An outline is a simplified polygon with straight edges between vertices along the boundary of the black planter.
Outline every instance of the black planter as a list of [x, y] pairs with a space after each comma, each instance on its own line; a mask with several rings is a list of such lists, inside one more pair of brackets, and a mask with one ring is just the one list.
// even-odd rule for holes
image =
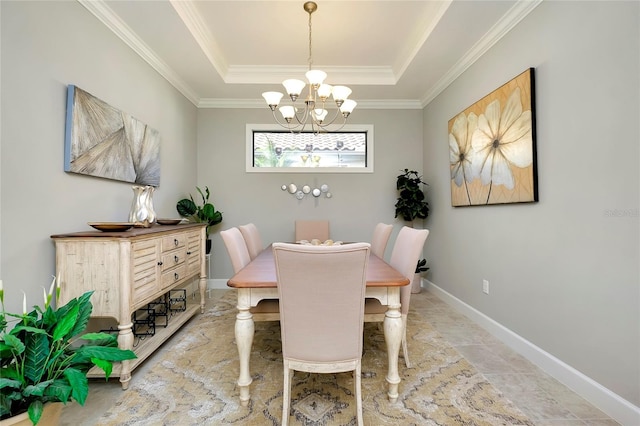
[[206, 241], [206, 254], [210, 254], [212, 247], [212, 240], [208, 239]]

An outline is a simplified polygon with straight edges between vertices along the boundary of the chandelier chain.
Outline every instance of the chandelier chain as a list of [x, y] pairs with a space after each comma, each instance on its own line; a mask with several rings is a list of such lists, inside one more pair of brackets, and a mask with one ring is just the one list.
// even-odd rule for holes
[[309, 70], [313, 69], [312, 68], [313, 61], [312, 56], [312, 12], [309, 12], [308, 26], [309, 30], [309, 44], [308, 48], [309, 52], [308, 62]]

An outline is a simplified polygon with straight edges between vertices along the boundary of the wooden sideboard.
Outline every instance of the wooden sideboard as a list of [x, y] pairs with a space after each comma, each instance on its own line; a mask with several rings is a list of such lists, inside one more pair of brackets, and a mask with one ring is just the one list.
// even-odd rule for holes
[[[199, 223], [172, 225], [154, 225], [149, 228], [133, 228], [124, 232], [108, 232], [92, 231], [53, 235], [56, 251], [56, 274], [61, 285], [60, 303], [64, 304], [88, 291], [94, 290], [91, 300], [93, 307], [91, 317], [114, 318], [118, 323], [118, 346], [123, 349], [132, 349], [137, 354], [137, 359], [114, 364], [112, 377], [119, 377], [123, 390], [128, 388], [132, 370], [150, 355], [200, 309], [204, 313], [206, 281], [205, 245], [206, 237], [206, 225]], [[138, 341], [134, 347], [132, 315], [136, 310], [161, 297], [171, 290], [187, 284], [199, 277], [200, 304], [186, 304], [186, 310], [173, 315], [165, 328], [157, 328], [154, 335]], [[87, 377], [104, 377], [104, 372], [98, 368], [93, 368]]]

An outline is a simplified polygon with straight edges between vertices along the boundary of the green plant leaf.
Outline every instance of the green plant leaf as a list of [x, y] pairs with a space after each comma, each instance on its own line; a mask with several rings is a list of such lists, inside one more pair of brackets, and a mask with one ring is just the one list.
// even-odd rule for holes
[[71, 396], [72, 388], [69, 381], [65, 378], [54, 380], [45, 390], [44, 395], [48, 397], [50, 400], [54, 400], [62, 402], [68, 402]]
[[98, 333], [87, 333], [81, 336], [81, 339], [93, 342], [102, 346], [112, 346], [117, 347], [117, 338], [115, 335], [108, 333], [100, 332]]
[[43, 402], [39, 400], [35, 400], [30, 403], [28, 408], [28, 412], [29, 418], [33, 425], [37, 425], [42, 415], [43, 410], [44, 406]]
[[11, 335], [16, 335], [23, 331], [30, 333], [43, 334], [47, 334], [45, 330], [31, 326], [15, 325], [17, 326], [12, 329]]
[[0, 395], [0, 417], [3, 417], [10, 414], [12, 400], [8, 395], [4, 395], [4, 393]]
[[8, 334], [4, 336], [4, 340], [5, 344], [10, 347], [13, 352], [17, 354], [21, 354], [25, 351], [25, 346], [22, 341], [15, 336], [11, 334]]
[[77, 354], [91, 358], [96, 358], [109, 361], [121, 361], [138, 358], [132, 350], [124, 350], [113, 347], [91, 346], [82, 346], [76, 350]]
[[213, 205], [209, 203], [205, 204], [204, 204], [200, 212], [200, 216], [203, 221], [209, 222], [209, 221], [213, 216], [215, 212], [215, 209]]
[[113, 365], [112, 362], [99, 359], [95, 358], [91, 358], [91, 361], [105, 372], [105, 379], [108, 380], [112, 372]]
[[29, 385], [22, 391], [23, 395], [28, 397], [31, 396], [42, 396], [47, 388], [53, 381], [48, 379], [47, 381], [41, 382], [33, 385]]
[[16, 368], [18, 366], [15, 363], [4, 366], [0, 371], [0, 378], [8, 379], [12, 379], [22, 383], [23, 380], [21, 374], [19, 374]]
[[26, 347], [24, 361], [24, 375], [32, 382], [39, 382], [45, 370], [48, 355], [50, 351], [49, 340], [47, 336], [43, 334], [32, 333], [27, 336], [26, 343]]
[[68, 333], [67, 338], [73, 337], [83, 332], [86, 328], [88, 324], [92, 310], [92, 305], [90, 299], [94, 291], [90, 291], [85, 293], [78, 298], [78, 314], [75, 322], [72, 328]]
[[57, 316], [55, 311], [50, 304], [49, 306], [42, 316], [42, 321], [44, 325], [45, 323], [47, 330], [51, 327], [56, 326], [55, 325], [57, 321]]
[[88, 380], [84, 373], [74, 368], [68, 368], [64, 370], [64, 375], [71, 385], [72, 391], [71, 395], [80, 405], [84, 405], [89, 389], [88, 384]]
[[61, 318], [59, 320], [54, 330], [53, 335], [53, 340], [54, 342], [67, 336], [73, 328], [78, 317], [79, 310], [79, 306], [76, 302], [73, 307]]
[[176, 208], [179, 214], [184, 217], [189, 217], [194, 215], [197, 211], [197, 207], [194, 201], [190, 199], [183, 199], [177, 202]]
[[221, 222], [223, 218], [222, 215], [222, 214], [220, 211], [216, 211], [212, 216], [209, 222], [209, 225], [215, 225]]
[[4, 370], [1, 371], [3, 371], [3, 375], [0, 379], [0, 389], [8, 388], [19, 389], [21, 385], [21, 382], [17, 380], [10, 379], [4, 376]]

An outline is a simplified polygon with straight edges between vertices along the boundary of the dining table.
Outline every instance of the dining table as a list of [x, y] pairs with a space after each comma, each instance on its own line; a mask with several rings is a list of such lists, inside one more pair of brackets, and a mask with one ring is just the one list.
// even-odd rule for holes
[[[253, 315], [250, 310], [262, 300], [269, 299], [278, 299], [277, 277], [276, 268], [271, 245], [262, 251], [248, 264], [227, 281], [227, 286], [237, 290], [237, 312], [235, 324], [235, 335], [239, 358], [239, 376], [237, 384], [239, 388], [241, 405], [247, 406], [250, 399], [250, 386], [252, 382], [250, 371], [250, 357], [254, 334], [254, 324]], [[400, 309], [400, 288], [410, 283], [409, 279], [376, 255], [370, 254], [367, 270], [365, 298], [376, 298], [382, 305], [387, 307], [383, 324], [384, 336], [387, 349], [388, 367], [386, 378], [388, 385], [388, 397], [391, 402], [397, 401], [399, 384], [401, 380], [398, 371], [398, 360], [402, 337], [403, 327]]]

